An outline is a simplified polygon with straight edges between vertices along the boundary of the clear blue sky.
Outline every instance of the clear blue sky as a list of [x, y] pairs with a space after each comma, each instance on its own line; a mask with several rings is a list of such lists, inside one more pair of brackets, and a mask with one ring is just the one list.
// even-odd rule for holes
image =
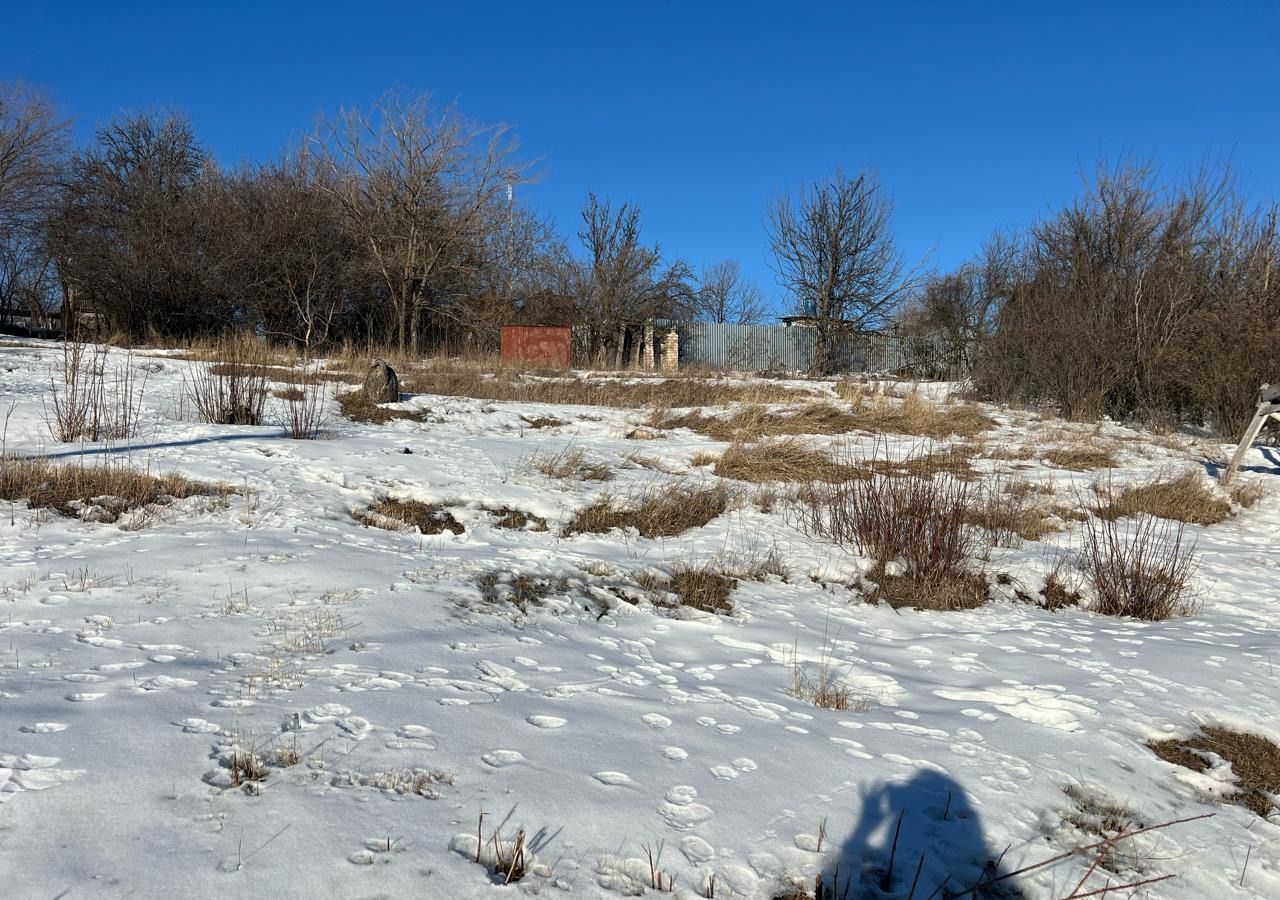
[[779, 297], [769, 265], [761, 211], [771, 192], [843, 168], [875, 167], [897, 202], [896, 226], [902, 248], [915, 257], [932, 248], [934, 263], [945, 269], [965, 259], [994, 227], [1029, 221], [1070, 198], [1099, 154], [1152, 157], [1173, 174], [1209, 155], [1229, 157], [1258, 199], [1280, 195], [1280, 5], [1273, 3], [774, 3], [402, 3], [142, 3], [26, 4], [10, 0], [0, 33], [0, 79], [22, 78], [47, 88], [87, 140], [94, 126], [126, 108], [169, 106], [189, 112], [202, 141], [224, 162], [269, 156], [338, 104], [366, 104], [392, 85], [455, 100], [472, 119], [514, 124], [528, 156], [542, 158], [545, 177], [523, 197], [554, 215], [563, 232], [576, 230], [576, 207], [589, 189], [643, 208], [646, 237], [694, 264], [735, 257], [771, 296]]

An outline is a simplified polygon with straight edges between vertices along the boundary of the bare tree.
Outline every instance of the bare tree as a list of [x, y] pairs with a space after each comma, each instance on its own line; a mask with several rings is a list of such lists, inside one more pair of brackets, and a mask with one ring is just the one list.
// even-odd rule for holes
[[700, 317], [713, 323], [754, 324], [761, 322], [767, 317], [769, 310], [759, 286], [743, 277], [737, 260], [724, 260], [703, 268], [696, 293], [697, 310]]
[[630, 204], [623, 204], [615, 210], [610, 202], [591, 193], [581, 209], [582, 223], [578, 236], [587, 254], [586, 260], [566, 259], [563, 269], [563, 291], [575, 296], [592, 330], [593, 351], [607, 356], [616, 368], [627, 364], [628, 346], [634, 347], [634, 330], [653, 318], [675, 318], [691, 310], [694, 304], [691, 273], [686, 263], [678, 260], [663, 268], [662, 254], [658, 245], [646, 246], [641, 242], [640, 209]]
[[772, 201], [767, 210], [769, 237], [779, 283], [790, 293], [797, 313], [810, 318], [818, 336], [811, 371], [815, 374], [828, 374], [832, 364], [831, 353], [835, 339], [843, 333], [880, 327], [897, 308], [902, 298], [920, 282], [924, 271], [923, 263], [908, 269], [894, 243], [892, 231], [892, 201], [871, 173], [864, 172], [851, 179], [838, 170], [824, 182], [816, 183], [797, 197], [785, 192]]
[[190, 122], [177, 112], [126, 113], [98, 130], [94, 144], [73, 156], [66, 181], [47, 228], [63, 287], [93, 304], [105, 325], [140, 338], [149, 330], [183, 337], [223, 327], [232, 319], [228, 302], [217, 288], [219, 261], [206, 250], [224, 225], [214, 214], [220, 208], [205, 202], [218, 196], [221, 176], [195, 138]]
[[344, 226], [344, 213], [333, 192], [323, 189], [322, 180], [331, 177], [328, 168], [315, 164], [306, 146], [291, 155], [269, 164], [244, 168], [223, 180], [230, 212], [224, 219], [227, 223], [223, 233], [215, 236], [213, 250], [222, 259], [223, 289], [234, 297], [248, 323], [264, 330], [267, 334], [301, 344], [306, 355], [313, 346], [326, 343], [349, 298], [351, 262], [360, 249]]
[[393, 315], [395, 337], [401, 350], [418, 352], [423, 313], [434, 303], [433, 311], [448, 315], [446, 287], [469, 262], [468, 249], [481, 242], [481, 232], [493, 219], [488, 213], [510, 185], [524, 180], [525, 167], [514, 161], [515, 145], [506, 126], [484, 127], [465, 120], [452, 105], [437, 112], [427, 94], [406, 101], [398, 94], [387, 94], [369, 110], [343, 109], [333, 119], [322, 122], [315, 137], [316, 154], [329, 168], [331, 177], [323, 183], [343, 205], [351, 229], [364, 248], [371, 268], [384, 284]]
[[985, 243], [976, 260], [962, 265], [953, 272], [928, 278], [919, 297], [916, 319], [929, 341], [941, 350], [952, 378], [966, 377], [973, 372], [981, 347], [995, 332], [999, 310], [1018, 282], [1017, 272], [1021, 256], [1015, 236], [997, 231]]
[[54, 198], [58, 174], [65, 159], [68, 123], [58, 118], [47, 98], [36, 89], [21, 83], [0, 83], [0, 322], [9, 321], [20, 308], [31, 314], [38, 314], [54, 280], [52, 263], [42, 241], [42, 223]]

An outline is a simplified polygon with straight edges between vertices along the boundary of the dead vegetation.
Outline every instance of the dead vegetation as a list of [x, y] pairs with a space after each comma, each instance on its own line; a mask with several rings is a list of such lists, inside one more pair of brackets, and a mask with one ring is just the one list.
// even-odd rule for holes
[[678, 599], [679, 605], [713, 613], [728, 613], [733, 607], [729, 599], [738, 583], [737, 579], [725, 573], [712, 564], [682, 564], [673, 568], [668, 588]]
[[995, 546], [1016, 547], [1022, 540], [1039, 541], [1062, 528], [1055, 513], [1037, 501], [1041, 495], [1026, 482], [1003, 484], [997, 480], [985, 485], [968, 508], [966, 515], [967, 521], [984, 532]]
[[204, 422], [220, 425], [262, 425], [266, 402], [270, 392], [270, 382], [266, 374], [266, 345], [246, 335], [221, 340], [217, 348], [219, 364], [193, 363], [183, 377], [185, 395]]
[[1084, 445], [1077, 446], [1055, 447], [1045, 452], [1044, 457], [1052, 466], [1073, 471], [1086, 471], [1095, 469], [1116, 467], [1115, 453], [1109, 449]]
[[426, 409], [410, 410], [392, 409], [386, 406], [374, 403], [362, 389], [339, 393], [336, 398], [341, 414], [350, 421], [378, 425], [383, 425], [395, 420], [426, 421], [431, 413]]
[[561, 576], [553, 578], [505, 571], [490, 571], [479, 576], [476, 583], [484, 600], [492, 604], [507, 603], [513, 605], [523, 614], [527, 614], [530, 606], [535, 605], [555, 593], [564, 594], [569, 588], [568, 578]]
[[[975, 438], [996, 424], [976, 407], [965, 405], [935, 406], [911, 394], [901, 402], [880, 398], [871, 403], [846, 405], [824, 400], [813, 402], [788, 410], [772, 410], [760, 405], [746, 405], [726, 416], [709, 416], [697, 409], [677, 416], [656, 408], [649, 423], [654, 427], [666, 429], [687, 428], [716, 440], [728, 442], [758, 440], [765, 437], [844, 434], [856, 431], [903, 434], [942, 440], [952, 436]], [[679, 405], [668, 402], [667, 407]]]
[[392, 530], [416, 529], [424, 535], [435, 535], [448, 531], [455, 535], [462, 534], [465, 528], [442, 504], [392, 498], [384, 498], [371, 504], [366, 509], [353, 511], [353, 517], [363, 525]]
[[109, 523], [115, 522], [126, 512], [142, 508], [167, 505], [175, 500], [195, 496], [224, 496], [231, 492], [229, 488], [194, 481], [173, 473], [157, 475], [115, 464], [89, 466], [77, 463], [61, 463], [39, 458], [0, 457], [0, 499], [12, 502], [26, 502], [31, 509], [49, 509], [65, 516]]
[[606, 494], [589, 506], [579, 510], [563, 529], [566, 536], [578, 533], [605, 533], [613, 529], [635, 528], [645, 538], [673, 537], [693, 528], [702, 527], [725, 512], [738, 498], [737, 493], [722, 484], [706, 485], [676, 481], [653, 483], [621, 499]]
[[1280, 795], [1280, 746], [1263, 736], [1214, 726], [1204, 726], [1195, 734], [1183, 739], [1171, 739], [1149, 742], [1147, 746], [1161, 759], [1202, 773], [1220, 760], [1229, 764], [1236, 781], [1236, 791], [1231, 801], [1265, 818], [1280, 810], [1276, 797]]
[[721, 477], [756, 483], [780, 482], [839, 481], [857, 477], [870, 477], [870, 471], [837, 464], [830, 454], [812, 448], [799, 438], [790, 437], [753, 443], [733, 443], [719, 458], [712, 457], [709, 461], [714, 462], [714, 473]]
[[567, 375], [558, 371], [544, 374], [521, 371], [496, 365], [469, 365], [450, 360], [441, 360], [413, 366], [402, 373], [414, 392], [497, 401], [620, 408], [715, 406], [741, 402], [754, 403], [790, 402], [812, 396], [811, 392], [763, 380], [746, 382], [736, 380], [684, 377], [634, 378], [629, 374], [618, 376]]
[[486, 510], [494, 517], [494, 527], [511, 530], [525, 530], [537, 532], [544, 532], [548, 530], [546, 518], [522, 510], [506, 507], [500, 507]]
[[591, 459], [584, 449], [569, 445], [557, 453], [541, 452], [534, 454], [527, 462], [526, 467], [549, 477], [564, 480], [591, 481], [605, 481], [613, 479], [613, 472], [608, 465], [601, 461]]
[[1078, 564], [1094, 596], [1093, 611], [1106, 615], [1124, 616], [1153, 621], [1194, 614], [1197, 606], [1193, 590], [1198, 561], [1193, 543], [1184, 538], [1184, 524], [1143, 513], [1125, 520], [1109, 519], [1091, 516], [1086, 520]]
[[137, 430], [146, 383], [146, 373], [139, 379], [131, 352], [122, 364], [114, 366], [108, 378], [107, 348], [100, 345], [90, 345], [78, 340], [63, 341], [60, 366], [51, 374], [45, 409], [45, 417], [51, 436], [59, 442], [116, 440], [134, 436]]
[[1174, 477], [1157, 478], [1144, 483], [1125, 487], [1117, 491], [1109, 482], [1093, 486], [1101, 502], [1093, 511], [1105, 520], [1144, 514], [1191, 524], [1206, 525], [1217, 524], [1229, 518], [1232, 512], [1231, 502], [1214, 491], [1198, 471], [1188, 471]]
[[[968, 524], [977, 491], [973, 484], [940, 471], [931, 473], [926, 452], [918, 466], [912, 456], [904, 475], [876, 474], [873, 478], [810, 485], [801, 499], [800, 524], [805, 531], [871, 558], [875, 564], [870, 578], [877, 583], [868, 600], [920, 608], [953, 609], [969, 608], [986, 600], [986, 581], [976, 570], [975, 561], [984, 539], [979, 531]], [[846, 458], [849, 464], [863, 466], [877, 455], [874, 447], [864, 459]]]

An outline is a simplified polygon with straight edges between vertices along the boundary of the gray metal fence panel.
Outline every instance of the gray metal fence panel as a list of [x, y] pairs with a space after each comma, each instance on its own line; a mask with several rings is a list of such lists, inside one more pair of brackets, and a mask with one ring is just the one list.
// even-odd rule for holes
[[[816, 348], [816, 332], [813, 328], [764, 325], [744, 325], [705, 323], [683, 323], [675, 326], [681, 335], [680, 365], [744, 371], [772, 370], [803, 373], [810, 368]], [[931, 348], [895, 335], [879, 333], [862, 333], [839, 337], [831, 349], [835, 371], [851, 373], [888, 371], [928, 365]]]

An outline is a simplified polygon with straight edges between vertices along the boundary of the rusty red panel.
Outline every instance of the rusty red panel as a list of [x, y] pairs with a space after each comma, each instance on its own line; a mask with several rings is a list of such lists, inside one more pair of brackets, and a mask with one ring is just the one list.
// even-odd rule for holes
[[569, 327], [529, 326], [502, 326], [501, 331], [501, 356], [503, 360], [550, 368], [570, 368], [571, 333]]

